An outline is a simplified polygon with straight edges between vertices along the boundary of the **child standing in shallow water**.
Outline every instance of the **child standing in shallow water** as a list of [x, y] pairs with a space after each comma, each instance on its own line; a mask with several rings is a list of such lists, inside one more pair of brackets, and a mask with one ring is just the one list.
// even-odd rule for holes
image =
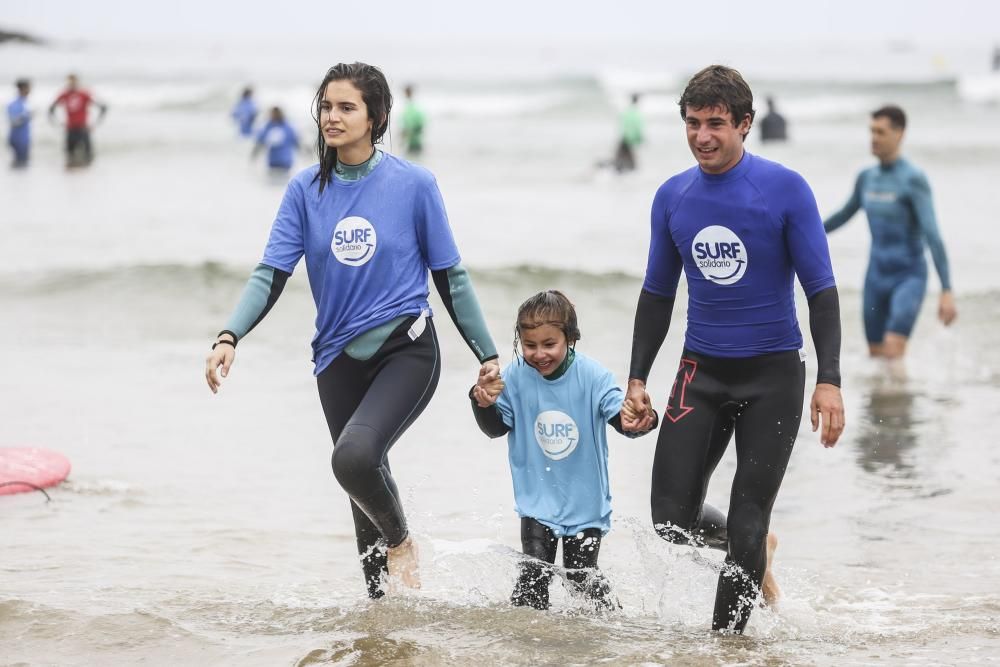
[[[609, 586], [596, 569], [601, 539], [609, 531], [611, 510], [608, 476], [606, 425], [632, 438], [648, 432], [627, 432], [622, 428], [623, 392], [615, 383], [613, 375], [596, 361], [574, 351], [580, 336], [575, 309], [566, 295], [551, 289], [529, 298], [518, 309], [514, 355], [520, 342], [521, 355], [502, 372], [503, 384], [481, 374], [480, 382], [469, 392], [479, 429], [492, 438], [507, 434], [516, 510], [521, 518], [521, 541], [525, 556], [511, 600], [514, 605], [548, 609], [550, 584], [558, 543], [562, 539], [565, 574], [574, 589], [592, 599], [601, 608], [615, 608]], [[634, 418], [625, 406], [626, 418]]]

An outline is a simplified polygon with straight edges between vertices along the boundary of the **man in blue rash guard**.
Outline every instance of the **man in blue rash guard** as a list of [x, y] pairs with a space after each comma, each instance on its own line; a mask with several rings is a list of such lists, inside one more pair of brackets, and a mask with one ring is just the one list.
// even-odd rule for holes
[[[661, 422], [652, 472], [651, 508], [654, 526], [664, 540], [726, 550], [726, 564], [719, 577], [712, 627], [716, 630], [742, 634], [761, 586], [766, 603], [776, 601], [779, 592], [769, 567], [776, 541], [769, 533], [770, 516], [797, 433], [803, 405], [805, 374], [801, 336], [795, 309], [793, 277], [797, 275], [808, 300], [811, 330], [818, 358], [818, 380], [809, 406], [813, 431], [822, 426], [821, 443], [832, 448], [845, 426], [839, 368], [840, 329], [839, 300], [819, 213], [811, 190], [800, 175], [780, 165], [747, 153], [742, 146], [754, 116], [752, 92], [737, 70], [712, 65], [692, 77], [679, 102], [690, 148], [699, 165], [672, 177], [658, 189], [652, 205], [650, 246], [645, 281], [637, 303], [627, 402], [638, 416], [623, 426], [642, 429], [653, 416], [645, 382], [669, 327], [679, 277], [683, 270], [688, 284], [687, 330], [679, 368]], [[734, 432], [738, 462], [727, 515], [704, 503], [709, 481]]]
[[948, 260], [936, 220], [929, 184], [924, 173], [900, 155], [907, 117], [901, 108], [889, 105], [873, 111], [870, 125], [872, 153], [880, 163], [862, 171], [856, 180], [853, 192], [844, 207], [823, 222], [828, 233], [847, 223], [860, 208], [864, 207], [871, 233], [870, 255], [863, 292], [863, 322], [871, 356], [898, 359], [903, 357], [926, 291], [928, 270], [925, 258], [925, 244], [929, 247], [941, 284], [937, 317], [947, 326], [958, 316], [951, 288]]

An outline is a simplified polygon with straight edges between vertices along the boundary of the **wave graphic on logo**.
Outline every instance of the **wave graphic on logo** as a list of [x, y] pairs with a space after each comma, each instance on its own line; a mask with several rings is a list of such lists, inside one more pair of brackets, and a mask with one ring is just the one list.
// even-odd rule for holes
[[712, 280], [719, 281], [728, 280], [736, 276], [741, 271], [742, 267], [745, 262], [742, 260], [736, 260], [737, 267], [730, 275], [724, 276], [708, 275], [707, 277]]
[[342, 257], [341, 261], [348, 264], [357, 265], [364, 264], [369, 258], [374, 251], [376, 245], [369, 243], [365, 244], [366, 248], [363, 254], [357, 257]]

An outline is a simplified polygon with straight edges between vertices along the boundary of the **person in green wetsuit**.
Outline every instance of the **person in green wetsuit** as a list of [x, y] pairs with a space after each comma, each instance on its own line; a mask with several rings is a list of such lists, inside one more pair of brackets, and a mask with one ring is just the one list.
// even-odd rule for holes
[[413, 156], [419, 155], [423, 150], [423, 134], [426, 121], [426, 115], [413, 98], [414, 89], [413, 85], [407, 85], [404, 90], [406, 101], [403, 111], [402, 120], [402, 133], [406, 154]]
[[644, 140], [644, 122], [638, 107], [640, 97], [638, 93], [634, 93], [631, 98], [631, 103], [622, 114], [620, 119], [621, 135], [613, 164], [617, 172], [622, 173], [636, 169], [635, 150]]
[[936, 220], [929, 184], [923, 172], [900, 154], [906, 123], [905, 112], [897, 106], [888, 105], [873, 112], [870, 127], [872, 153], [880, 163], [862, 171], [856, 180], [853, 192], [844, 207], [823, 221], [828, 234], [847, 223], [860, 208], [865, 208], [872, 238], [863, 295], [863, 319], [871, 356], [898, 359], [903, 357], [926, 291], [928, 269], [925, 257], [925, 245], [929, 247], [941, 284], [938, 313], [941, 322], [948, 326], [958, 317], [952, 290], [948, 261], [943, 242]]

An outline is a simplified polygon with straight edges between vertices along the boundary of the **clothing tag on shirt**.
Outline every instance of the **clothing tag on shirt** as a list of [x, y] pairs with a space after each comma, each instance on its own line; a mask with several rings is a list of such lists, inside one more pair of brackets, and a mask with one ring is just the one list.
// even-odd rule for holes
[[428, 315], [428, 310], [422, 310], [419, 316], [410, 327], [407, 333], [411, 341], [415, 341], [423, 332], [426, 326], [426, 319]]
[[807, 357], [807, 353], [804, 349], [800, 348], [798, 351], [800, 359], [800, 361], [805, 361]]

